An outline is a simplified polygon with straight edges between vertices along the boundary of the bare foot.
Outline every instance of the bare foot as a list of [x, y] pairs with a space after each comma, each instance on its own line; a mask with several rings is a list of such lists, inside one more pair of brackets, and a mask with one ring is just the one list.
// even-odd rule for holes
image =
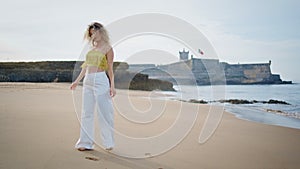
[[89, 149], [82, 147], [80, 147], [76, 150], [81, 151], [92, 151], [94, 149]]
[[113, 147], [109, 147], [104, 150], [109, 151], [113, 150]]

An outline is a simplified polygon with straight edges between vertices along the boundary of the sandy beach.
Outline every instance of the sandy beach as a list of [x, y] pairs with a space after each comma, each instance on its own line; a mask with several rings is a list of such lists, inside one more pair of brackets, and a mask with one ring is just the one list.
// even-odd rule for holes
[[[173, 169], [282, 169], [300, 168], [300, 130], [251, 122], [239, 119], [225, 111], [217, 129], [207, 142], [203, 144], [198, 143], [199, 134], [210, 109], [210, 105], [202, 105], [171, 100], [162, 100], [160, 95], [152, 92], [117, 90], [117, 96], [113, 99], [115, 110], [115, 128], [132, 137], [150, 136], [161, 133], [169, 127], [176, 118], [173, 113], [184, 106], [192, 110], [196, 108], [199, 112], [195, 123], [191, 131], [182, 142], [170, 150], [160, 155], [137, 159], [123, 157], [113, 152], [109, 153], [96, 146], [94, 151], [79, 152], [74, 147], [79, 135], [80, 124], [74, 109], [72, 94], [68, 84], [64, 83], [0, 83], [0, 151], [0, 169], [58, 169], [62, 168], [79, 169]], [[162, 112], [159, 120], [155, 120], [150, 125], [132, 124], [122, 118], [123, 111], [146, 111], [150, 108]], [[125, 143], [119, 143], [117, 139], [116, 144], [121, 144], [125, 151], [134, 152], [136, 147], [126, 147]], [[130, 96], [130, 104], [134, 105], [136, 109], [128, 110], [128, 96]], [[164, 109], [154, 106], [161, 103], [165, 105]], [[150, 96], [152, 102], [148, 101]]]

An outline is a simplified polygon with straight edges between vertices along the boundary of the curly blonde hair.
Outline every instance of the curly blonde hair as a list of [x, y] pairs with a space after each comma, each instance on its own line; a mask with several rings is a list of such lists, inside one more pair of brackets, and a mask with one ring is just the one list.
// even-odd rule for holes
[[97, 22], [93, 22], [92, 24], [88, 25], [88, 27], [84, 35], [84, 39], [91, 43], [94, 47], [95, 43], [93, 39], [92, 41], [92, 32], [90, 31], [94, 30], [98, 30], [100, 32], [101, 36], [101, 40], [105, 45], [110, 46], [110, 40], [109, 35], [107, 31], [102, 24], [101, 24]]

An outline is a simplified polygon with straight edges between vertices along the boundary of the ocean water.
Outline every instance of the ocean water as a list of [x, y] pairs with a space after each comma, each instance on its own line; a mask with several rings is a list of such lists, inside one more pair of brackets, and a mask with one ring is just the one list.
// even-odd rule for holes
[[[234, 114], [239, 118], [251, 121], [268, 124], [281, 126], [300, 129], [300, 84], [287, 84], [285, 85], [237, 85], [215, 86], [187, 86], [183, 85], [179, 86], [173, 86], [178, 92], [164, 92], [165, 94], [169, 94], [171, 99], [185, 100], [187, 101], [191, 99], [203, 100], [207, 101], [211, 104], [223, 105], [226, 111]], [[269, 101], [270, 99], [284, 101], [291, 105], [275, 104], [265, 104], [261, 103], [247, 104], [235, 104], [215, 102], [222, 99], [242, 99], [252, 101], [252, 100], [263, 101]]]

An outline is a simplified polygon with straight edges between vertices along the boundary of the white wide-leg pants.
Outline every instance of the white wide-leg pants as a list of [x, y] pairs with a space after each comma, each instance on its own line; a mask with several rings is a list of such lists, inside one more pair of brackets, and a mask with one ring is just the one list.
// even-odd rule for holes
[[76, 144], [76, 148], [82, 147], [88, 149], [93, 149], [94, 141], [94, 111], [96, 107], [97, 112], [98, 122], [100, 126], [102, 143], [105, 149], [106, 148], [114, 147], [114, 138], [113, 133], [114, 121], [113, 110], [112, 99], [109, 92], [110, 88], [108, 77], [107, 77], [105, 72], [99, 72], [95, 73], [87, 74], [84, 79], [83, 84], [83, 99], [81, 119], [80, 137]]

